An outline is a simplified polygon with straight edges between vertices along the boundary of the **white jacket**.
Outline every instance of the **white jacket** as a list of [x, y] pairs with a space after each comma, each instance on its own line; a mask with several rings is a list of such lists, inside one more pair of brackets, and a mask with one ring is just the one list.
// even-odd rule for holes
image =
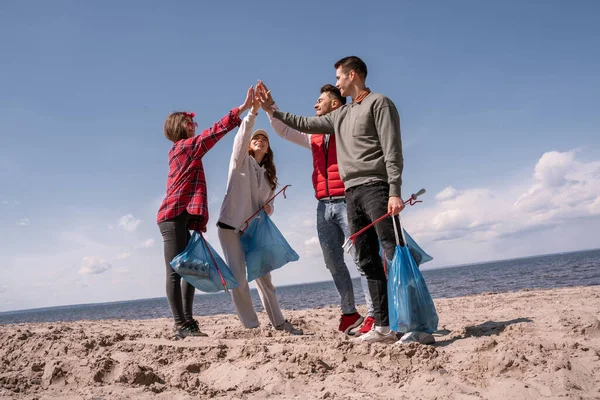
[[274, 193], [267, 178], [265, 169], [253, 157], [248, 154], [248, 149], [253, 131], [256, 115], [249, 112], [244, 118], [235, 137], [230, 162], [226, 194], [221, 207], [220, 217], [218, 221], [238, 229], [245, 229], [244, 222], [262, 206]]

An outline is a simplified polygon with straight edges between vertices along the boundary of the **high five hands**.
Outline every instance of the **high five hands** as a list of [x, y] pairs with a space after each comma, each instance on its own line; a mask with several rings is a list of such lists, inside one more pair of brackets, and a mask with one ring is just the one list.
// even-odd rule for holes
[[238, 108], [238, 116], [249, 109], [251, 113], [257, 115], [259, 108], [261, 108], [270, 115], [275, 110], [274, 105], [274, 101], [269, 91], [262, 81], [259, 80], [255, 88], [251, 86], [248, 90], [244, 101]]
[[[275, 111], [275, 103], [271, 95], [271, 93], [266, 86], [261, 80], [258, 80], [255, 91], [254, 90], [255, 101], [253, 104], [253, 108], [258, 100], [260, 106], [267, 114], [272, 115], [273, 111]], [[405, 207], [404, 202], [401, 197], [395, 196], [390, 196], [388, 202], [388, 212], [393, 215], [398, 215]], [[254, 111], [251, 112], [255, 113]]]
[[272, 97], [270, 92], [266, 86], [263, 82], [259, 80], [256, 87], [256, 94], [260, 102], [261, 108], [270, 115], [275, 109], [274, 107], [275, 103]]

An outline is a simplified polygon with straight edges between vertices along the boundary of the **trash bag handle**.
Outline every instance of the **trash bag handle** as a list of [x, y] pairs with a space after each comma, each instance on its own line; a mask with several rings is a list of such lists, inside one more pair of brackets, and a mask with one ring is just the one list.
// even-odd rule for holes
[[401, 226], [400, 216], [399, 214], [397, 215], [398, 219], [398, 225], [400, 225], [400, 229], [398, 229], [396, 222], [396, 218], [392, 217], [396, 243], [397, 246], [400, 246], [399, 235], [398, 231], [400, 231], [400, 235], [402, 236], [402, 241], [405, 247], [407, 244], [405, 236], [404, 231]]
[[228, 288], [225, 280], [211, 251], [202, 233], [200, 233], [200, 236], [205, 246], [205, 247], [209, 254], [220, 277], [222, 285], [223, 285], [225, 293], [228, 293]]
[[265, 202], [261, 207], [244, 222], [244, 229], [240, 229], [239, 231], [243, 233], [244, 233], [247, 228], [249, 223], [260, 211], [264, 209], [264, 206], [270, 202], [281, 193], [283, 192], [283, 194], [284, 198], [288, 198], [286, 196], [286, 189], [292, 185], [287, 184], [289, 185], [286, 185], [279, 191]]
[[[387, 217], [391, 215], [391, 212], [388, 212], [373, 222], [352, 235], [346, 240], [342, 247], [348, 253], [354, 244], [357, 237], [364, 232], [369, 229], [373, 226]], [[427, 191], [423, 188], [417, 192], [412, 194], [409, 199], [404, 202], [405, 205], [413, 206], [418, 203], [421, 203], [422, 201], [416, 199]], [[398, 236], [396, 233], [396, 239], [398, 244]], [[402, 233], [403, 237], [404, 237], [403, 231]]]

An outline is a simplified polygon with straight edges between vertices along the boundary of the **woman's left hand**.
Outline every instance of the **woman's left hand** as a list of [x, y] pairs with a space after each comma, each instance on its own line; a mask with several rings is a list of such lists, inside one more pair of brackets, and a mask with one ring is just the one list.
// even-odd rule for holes
[[246, 98], [243, 104], [238, 107], [238, 115], [240, 115], [244, 112], [252, 107], [255, 99], [255, 94], [253, 85], [248, 89], [247, 93]]

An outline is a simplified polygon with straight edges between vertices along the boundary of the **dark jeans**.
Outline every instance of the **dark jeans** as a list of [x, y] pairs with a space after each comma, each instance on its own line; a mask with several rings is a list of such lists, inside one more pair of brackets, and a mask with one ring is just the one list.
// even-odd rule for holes
[[176, 325], [179, 326], [185, 323], [193, 320], [193, 304], [195, 288], [173, 270], [170, 263], [175, 257], [184, 250], [191, 237], [190, 232], [187, 227], [189, 221], [192, 217], [189, 213], [185, 212], [170, 220], [164, 221], [158, 224], [164, 243], [164, 254], [166, 266], [166, 292], [168, 300], [174, 319]]
[[[373, 303], [376, 326], [389, 326], [387, 288], [387, 278], [379, 252], [379, 239], [388, 259], [392, 260], [395, 252], [396, 242], [392, 219], [386, 218], [361, 234], [356, 238], [355, 245], [359, 267], [366, 274], [370, 293]], [[352, 235], [388, 212], [389, 186], [386, 182], [372, 182], [347, 189], [346, 194], [348, 218]], [[404, 245], [401, 236], [399, 244]]]

